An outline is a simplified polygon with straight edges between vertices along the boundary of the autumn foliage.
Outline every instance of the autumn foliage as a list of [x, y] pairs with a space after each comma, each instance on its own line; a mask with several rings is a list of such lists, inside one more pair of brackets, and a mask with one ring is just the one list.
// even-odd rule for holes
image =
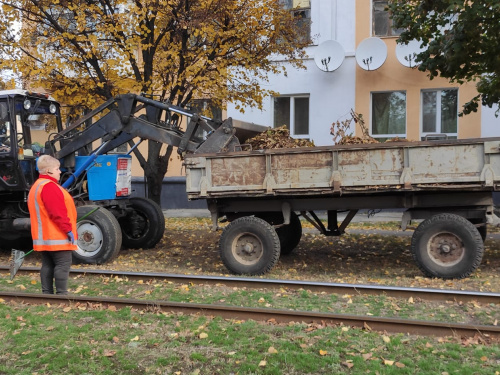
[[[288, 60], [293, 68], [302, 67], [301, 59], [306, 55], [303, 47], [309, 44], [289, 11], [284, 8], [279, 0], [262, 0], [258, 2], [240, 0], [4, 0], [0, 17], [0, 52], [4, 58], [0, 63], [0, 69], [10, 69], [22, 80], [24, 88], [44, 88], [65, 105], [67, 114], [80, 115], [83, 109], [92, 109], [115, 95], [128, 92], [153, 94], [157, 99], [184, 106], [194, 99], [210, 99], [214, 105], [224, 106], [227, 101], [260, 108], [265, 97], [274, 93], [258, 82], [266, 82], [269, 74], [286, 74], [285, 66], [276, 61]], [[161, 181], [166, 171], [171, 151], [150, 140], [148, 157], [149, 171], [145, 170], [148, 179], [161, 188]], [[157, 189], [150, 192], [153, 199], [159, 198]]]
[[[2, 67], [10, 67], [21, 76], [25, 84], [42, 87], [51, 92], [53, 96], [69, 105], [81, 105], [91, 108], [117, 94], [128, 92], [158, 93], [160, 99], [167, 99], [176, 105], [184, 105], [194, 98], [210, 98], [220, 103], [224, 101], [237, 101], [260, 106], [262, 97], [269, 92], [259, 84], [257, 78], [262, 79], [270, 73], [284, 72], [283, 67], [272, 60], [272, 56], [280, 55], [300, 67], [299, 57], [305, 55], [301, 48], [308, 43], [297, 37], [299, 32], [288, 10], [283, 9], [278, 0], [265, 0], [257, 2], [222, 0], [86, 0], [8, 0], [3, 2], [2, 27], [2, 47], [4, 54], [11, 58], [2, 62]], [[23, 22], [17, 37], [12, 27], [15, 20]]]

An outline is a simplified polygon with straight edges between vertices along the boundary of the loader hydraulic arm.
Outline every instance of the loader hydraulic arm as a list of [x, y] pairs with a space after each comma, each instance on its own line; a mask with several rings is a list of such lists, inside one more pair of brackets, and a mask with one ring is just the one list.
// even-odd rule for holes
[[[101, 140], [107, 144], [99, 149], [99, 153], [103, 154], [135, 138], [143, 140], [152, 140], [174, 146], [178, 148], [178, 153], [182, 156], [186, 153], [232, 151], [236, 149], [240, 144], [236, 137], [231, 118], [222, 122], [213, 120], [186, 109], [143, 96], [132, 94], [123, 94], [111, 99], [55, 135], [48, 145], [51, 151], [57, 158], [61, 159], [77, 152], [91, 154], [96, 152], [92, 148], [92, 142]], [[200, 128], [207, 134], [206, 139], [197, 138], [197, 133]], [[182, 117], [186, 119], [187, 124], [185, 132], [179, 127]], [[55, 146], [56, 142], [60, 144], [59, 151]]]

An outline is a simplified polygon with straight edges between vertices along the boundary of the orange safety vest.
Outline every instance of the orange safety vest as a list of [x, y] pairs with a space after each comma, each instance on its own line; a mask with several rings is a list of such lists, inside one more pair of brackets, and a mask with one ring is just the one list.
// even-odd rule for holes
[[[78, 249], [76, 243], [72, 245], [66, 233], [60, 230], [50, 218], [45, 206], [41, 198], [41, 193], [44, 185], [48, 183], [56, 183], [50, 180], [41, 178], [36, 181], [30, 190], [28, 197], [28, 206], [31, 218], [31, 230], [33, 242], [33, 247], [35, 251], [49, 251], [74, 250]], [[69, 220], [72, 226], [72, 231], [76, 238], [77, 234], [76, 227], [77, 214], [75, 205], [73, 199], [69, 193], [63, 188], [60, 185], [56, 184], [62, 191]]]

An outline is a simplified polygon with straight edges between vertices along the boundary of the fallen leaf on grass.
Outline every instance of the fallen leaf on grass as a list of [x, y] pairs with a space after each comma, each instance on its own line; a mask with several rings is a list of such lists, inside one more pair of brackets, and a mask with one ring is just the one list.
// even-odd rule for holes
[[65, 307], [64, 309], [63, 307], [63, 312], [67, 312], [66, 313], [72, 310], [72, 308], [70, 307]]
[[371, 358], [373, 354], [371, 353], [364, 353], [366, 354], [362, 354], [362, 357], [365, 361]]
[[204, 339], [208, 337], [208, 334], [204, 332], [200, 333], [199, 337], [200, 339]]
[[393, 365], [395, 361], [391, 360], [385, 360], [384, 358], [384, 365], [391, 366]]
[[116, 353], [116, 351], [110, 350], [105, 350], [103, 354], [106, 357], [111, 357], [115, 355]]
[[395, 366], [399, 368], [404, 368], [405, 366], [403, 363], [399, 362], [395, 362]]
[[324, 356], [328, 354], [328, 352], [323, 350], [319, 350], [319, 354], [322, 356]]
[[259, 367], [265, 367], [267, 365], [267, 361], [263, 360], [259, 362]]
[[138, 341], [139, 340], [139, 336], [136, 336], [129, 341]]
[[385, 343], [390, 343], [391, 341], [391, 340], [388, 336], [384, 335], [382, 335], [382, 338]]
[[344, 362], [342, 362], [342, 366], [343, 365], [349, 368], [352, 368], [354, 365], [352, 361], [353, 360], [348, 360]]
[[275, 348], [271, 346], [270, 348], [269, 346], [268, 353], [273, 354], [277, 354], [278, 352]]

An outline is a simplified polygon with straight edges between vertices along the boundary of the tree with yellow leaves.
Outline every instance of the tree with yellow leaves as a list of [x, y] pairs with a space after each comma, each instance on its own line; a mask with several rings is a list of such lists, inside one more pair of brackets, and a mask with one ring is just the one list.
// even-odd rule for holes
[[[70, 108], [69, 115], [80, 114], [83, 109], [92, 109], [115, 95], [128, 92], [154, 94], [157, 98], [183, 107], [196, 98], [210, 98], [213, 103], [223, 106], [225, 102], [239, 102], [243, 105], [261, 107], [263, 98], [274, 93], [262, 86], [269, 74], [287, 74], [284, 65], [278, 63], [276, 57], [291, 62], [293, 67], [302, 67], [301, 59], [305, 54], [303, 49], [308, 43], [290, 12], [284, 9], [280, 0], [260, 0], [256, 2], [244, 0], [2, 0], [0, 53], [4, 56], [0, 68], [9, 68], [32, 87], [42, 87]], [[162, 179], [167, 171], [171, 148], [163, 149], [161, 144], [149, 141], [147, 162], [143, 164], [148, 181], [149, 195], [159, 203]]]

